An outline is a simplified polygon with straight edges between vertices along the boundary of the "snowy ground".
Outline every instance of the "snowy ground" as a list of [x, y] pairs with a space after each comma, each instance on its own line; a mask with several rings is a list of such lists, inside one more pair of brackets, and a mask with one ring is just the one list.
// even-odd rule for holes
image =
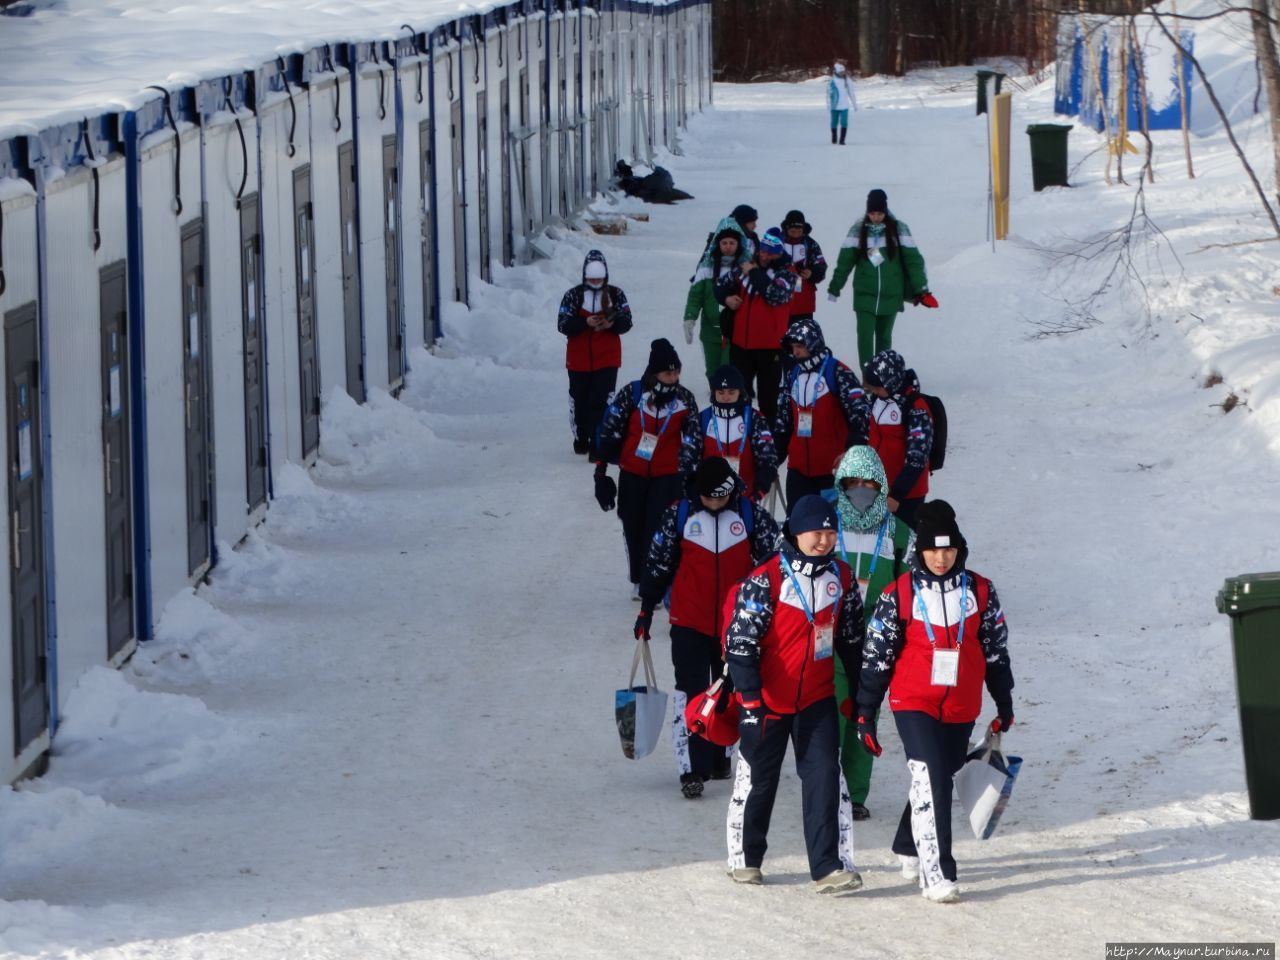
[[[1115, 286], [1094, 310], [1099, 324], [1066, 336], [1035, 337], [1100, 282], [1058, 251], [1118, 226], [1132, 205], [1133, 187], [1103, 187], [1097, 137], [1073, 131], [1074, 189], [1032, 194], [1024, 124], [1051, 119], [1051, 82], [1015, 94], [1012, 237], [994, 252], [985, 240], [986, 138], [966, 70], [862, 84], [849, 147], [828, 146], [820, 85], [725, 87], [667, 165], [695, 201], [660, 209], [619, 238], [566, 233], [552, 261], [498, 273], [496, 286], [477, 285], [473, 309], [450, 308], [440, 356], [418, 352], [401, 402], [376, 393], [365, 407], [329, 397], [320, 465], [279, 475], [268, 524], [222, 561], [210, 586], [168, 604], [160, 633], [122, 673], [96, 671], [74, 692], [49, 776], [0, 797], [0, 948], [13, 956], [113, 958], [669, 957], [704, 951], [755, 957], [1101, 957], [1105, 940], [1277, 940], [1280, 858], [1275, 824], [1248, 821], [1227, 623], [1212, 602], [1225, 576], [1279, 567], [1280, 312], [1274, 245], [1200, 249], [1265, 233], [1223, 136], [1196, 141], [1198, 180], [1184, 179], [1178, 138], [1162, 134], [1148, 208], [1174, 248], [1140, 247], [1150, 314]], [[832, 259], [870, 187], [881, 186], [920, 242], [941, 310], [907, 309], [895, 343], [949, 409], [952, 447], [934, 492], [956, 504], [975, 567], [997, 582], [1010, 624], [1018, 723], [1007, 744], [1027, 761], [999, 834], [988, 842], [958, 841], [963, 903], [933, 906], [898, 876], [888, 844], [908, 779], [891, 723], [856, 843], [866, 889], [832, 903], [810, 892], [800, 833], [798, 783], [783, 781], [761, 889], [736, 888], [723, 874], [726, 783], [694, 803], [681, 798], [668, 753], [626, 762], [612, 728], [611, 699], [630, 661], [632, 617], [617, 521], [594, 506], [589, 469], [570, 452], [562, 340], [554, 332], [554, 308], [591, 245], [603, 248], [638, 320], [625, 345], [624, 375], [639, 375], [652, 336], [678, 337], [686, 282], [707, 229], [739, 201], [755, 204], [765, 227], [799, 206]], [[817, 315], [839, 357], [856, 356], [848, 296]], [[695, 348], [680, 345], [689, 381], [705, 400]], [[1241, 133], [1262, 162], [1266, 129], [1247, 123]], [[670, 685], [664, 629], [654, 630], [661, 680]], [[1223, 413], [1229, 390], [1245, 403]]]

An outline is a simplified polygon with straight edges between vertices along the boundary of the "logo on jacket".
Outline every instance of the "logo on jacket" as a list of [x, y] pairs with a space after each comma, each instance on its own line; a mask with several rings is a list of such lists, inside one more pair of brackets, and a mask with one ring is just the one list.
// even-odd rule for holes
[[730, 531], [733, 536], [741, 536], [745, 531], [745, 527], [741, 521], [733, 521], [730, 526]]
[[702, 532], [702, 528], [700, 522], [696, 520], [690, 522], [689, 527], [687, 532], [687, 536], [692, 537], [700, 536]]
[[839, 591], [838, 585], [834, 582], [829, 582], [826, 586], [826, 592], [828, 596], [833, 598], [836, 597]]

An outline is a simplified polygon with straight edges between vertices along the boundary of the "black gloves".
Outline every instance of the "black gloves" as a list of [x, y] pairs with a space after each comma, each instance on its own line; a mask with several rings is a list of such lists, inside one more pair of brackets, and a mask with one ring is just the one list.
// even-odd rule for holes
[[1008, 731], [1013, 725], [1014, 721], [1014, 715], [1011, 700], [1006, 700], [996, 704], [997, 710], [997, 718], [992, 721], [990, 729], [992, 733], [1000, 733]]
[[863, 714], [859, 714], [857, 721], [857, 738], [867, 752], [876, 757], [880, 756], [883, 750], [877, 739], [875, 721]]
[[650, 631], [652, 619], [652, 611], [643, 611], [637, 616], [634, 627], [634, 634], [636, 639], [648, 641], [651, 637]]
[[616, 507], [617, 487], [616, 482], [606, 473], [601, 472], [596, 474], [594, 478], [594, 495], [602, 510], [607, 512], [612, 510]]

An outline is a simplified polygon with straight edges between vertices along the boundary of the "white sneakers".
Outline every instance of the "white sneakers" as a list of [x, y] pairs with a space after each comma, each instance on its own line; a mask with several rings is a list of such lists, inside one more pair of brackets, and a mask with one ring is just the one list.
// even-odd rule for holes
[[754, 867], [741, 867], [730, 870], [728, 874], [733, 881], [737, 883], [749, 885], [763, 885], [763, 875], [761, 869]]
[[925, 887], [922, 895], [931, 902], [940, 903], [954, 903], [960, 901], [960, 888], [956, 882], [944, 879], [938, 883]]
[[919, 858], [914, 856], [898, 855], [901, 866], [901, 874], [904, 879], [915, 880], [919, 878]]
[[813, 882], [817, 894], [830, 895], [855, 891], [862, 887], [862, 878], [858, 872], [839, 869]]

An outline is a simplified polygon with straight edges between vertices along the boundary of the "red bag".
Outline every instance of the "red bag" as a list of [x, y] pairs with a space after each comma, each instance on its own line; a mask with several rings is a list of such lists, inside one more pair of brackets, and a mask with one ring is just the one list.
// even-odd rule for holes
[[685, 710], [686, 727], [691, 735], [698, 735], [718, 746], [730, 747], [739, 740], [740, 696], [727, 688], [727, 667], [724, 675], [705, 691], [690, 699]]

